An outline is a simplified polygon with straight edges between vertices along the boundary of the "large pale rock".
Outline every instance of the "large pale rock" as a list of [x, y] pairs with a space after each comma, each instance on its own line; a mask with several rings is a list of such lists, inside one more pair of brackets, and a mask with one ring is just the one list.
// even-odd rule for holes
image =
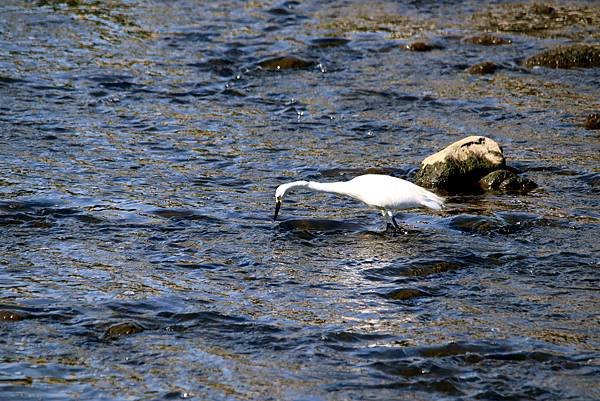
[[444, 149], [424, 159], [415, 179], [418, 185], [450, 191], [458, 191], [477, 186], [480, 178], [493, 171], [501, 169], [505, 166], [505, 160], [501, 147], [492, 139], [481, 136], [469, 136], [450, 145]]

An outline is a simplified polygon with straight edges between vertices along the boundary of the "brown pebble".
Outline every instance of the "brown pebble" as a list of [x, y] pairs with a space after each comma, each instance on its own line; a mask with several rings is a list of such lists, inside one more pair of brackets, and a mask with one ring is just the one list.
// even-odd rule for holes
[[417, 41], [406, 45], [406, 49], [410, 50], [411, 51], [423, 52], [430, 51], [435, 49], [439, 49], [442, 47], [428, 43], [420, 41]]
[[0, 320], [7, 321], [19, 321], [23, 320], [26, 316], [22, 313], [14, 311], [8, 310], [0, 310]]
[[295, 56], [283, 56], [263, 60], [258, 63], [259, 66], [265, 69], [272, 70], [278, 70], [293, 69], [306, 68], [315, 65], [315, 61], [305, 60]]
[[599, 130], [600, 128], [600, 113], [590, 113], [586, 118], [583, 124], [583, 125], [586, 129], [593, 130]]

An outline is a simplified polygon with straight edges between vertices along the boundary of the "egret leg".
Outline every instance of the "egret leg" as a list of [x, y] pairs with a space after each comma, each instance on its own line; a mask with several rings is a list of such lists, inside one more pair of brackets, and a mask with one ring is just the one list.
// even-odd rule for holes
[[397, 229], [401, 229], [401, 227], [396, 220], [394, 215], [390, 210], [386, 211], [393, 224], [393, 226]]
[[390, 228], [394, 227], [390, 221], [390, 213], [386, 210], [381, 210], [381, 213], [383, 218], [386, 223], [386, 229], [390, 229]]

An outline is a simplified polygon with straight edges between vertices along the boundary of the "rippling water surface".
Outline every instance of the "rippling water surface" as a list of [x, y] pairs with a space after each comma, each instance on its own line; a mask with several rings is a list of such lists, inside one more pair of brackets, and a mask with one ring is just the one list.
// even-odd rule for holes
[[[484, 31], [480, 19], [509, 14], [512, 6], [497, 1], [487, 6], [480, 2], [356, 1], [29, 1], [8, 0], [0, 9], [0, 399], [166, 400], [184, 398], [219, 400], [242, 399], [304, 400], [475, 399], [599, 399], [599, 135], [579, 124], [586, 114], [600, 109], [599, 69], [523, 69], [522, 61], [536, 52], [561, 43], [599, 40], [598, 29], [584, 13], [597, 3], [555, 3], [583, 19], [555, 34], [503, 32], [513, 44], [487, 47], [468, 44], [462, 38]], [[306, 179], [330, 181], [349, 178], [371, 169], [410, 178], [423, 158], [462, 137], [481, 133], [500, 142], [510, 163], [540, 185], [528, 195], [486, 194], [448, 196], [448, 209], [434, 213], [411, 211], [399, 217], [407, 229], [402, 234], [387, 230], [377, 214], [347, 199], [297, 193], [287, 197], [278, 222], [271, 222], [274, 188], [285, 180]], [[492, 61], [503, 67], [491, 76], [473, 76], [464, 69], [481, 61]], [[438, 46], [430, 52], [410, 52], [405, 45], [420, 38]], [[280, 56], [297, 56], [295, 62], [269, 61]]]

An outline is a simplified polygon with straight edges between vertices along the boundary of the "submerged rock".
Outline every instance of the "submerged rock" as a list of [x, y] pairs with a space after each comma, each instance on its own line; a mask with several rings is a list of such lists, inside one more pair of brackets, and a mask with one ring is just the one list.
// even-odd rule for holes
[[107, 328], [105, 332], [105, 338], [110, 339], [115, 339], [120, 337], [138, 333], [144, 331], [144, 327], [138, 323], [134, 321], [123, 322], [114, 324]]
[[537, 184], [531, 180], [518, 176], [515, 172], [505, 169], [500, 169], [492, 172], [488, 174], [479, 181], [481, 188], [487, 191], [516, 192], [525, 193], [537, 188]]
[[540, 3], [535, 3], [530, 7], [530, 11], [535, 14], [552, 16], [557, 14], [557, 10], [553, 7], [549, 5]]
[[511, 40], [502, 38], [502, 37], [495, 36], [488, 34], [484, 34], [482, 35], [478, 35], [465, 38], [464, 42], [472, 44], [488, 46], [496, 45], [500, 45], [511, 44], [512, 42]]
[[324, 37], [322, 38], [318, 38], [311, 40], [311, 46], [322, 48], [334, 47], [343, 46], [349, 43], [350, 41], [349, 39], [337, 37]]
[[425, 291], [415, 288], [400, 288], [391, 291], [385, 294], [385, 298], [393, 300], [407, 300], [420, 297], [424, 297], [431, 296], [431, 294]]
[[26, 318], [26, 314], [12, 310], [0, 310], [0, 320], [5, 321], [20, 321]]
[[477, 184], [478, 180], [490, 172], [503, 168], [505, 164], [505, 159], [501, 148], [496, 142], [489, 138], [481, 136], [469, 136], [450, 145], [441, 151], [424, 159], [415, 178], [417, 184], [425, 187], [443, 189], [452, 191], [470, 188]]
[[282, 57], [277, 57], [265, 59], [259, 62], [258, 65], [263, 68], [269, 70], [294, 69], [307, 68], [315, 65], [316, 63], [310, 60], [306, 60], [295, 56], [280, 56]]
[[491, 62], [487, 61], [485, 62], [479, 63], [472, 66], [467, 69], [467, 72], [471, 74], [481, 75], [488, 74], [493, 74], [498, 68], [498, 66]]
[[590, 113], [586, 118], [583, 124], [583, 125], [586, 129], [593, 130], [599, 130], [600, 128], [600, 113]]
[[441, 49], [441, 46], [421, 41], [417, 41], [406, 45], [406, 49], [407, 49], [411, 51], [424, 52], [433, 50], [437, 49]]
[[560, 46], [556, 48], [545, 51], [531, 57], [524, 62], [527, 67], [541, 66], [551, 68], [559, 68], [563, 69], [576, 68], [596, 68], [600, 67], [600, 46], [587, 45], [581, 44], [566, 46]]

